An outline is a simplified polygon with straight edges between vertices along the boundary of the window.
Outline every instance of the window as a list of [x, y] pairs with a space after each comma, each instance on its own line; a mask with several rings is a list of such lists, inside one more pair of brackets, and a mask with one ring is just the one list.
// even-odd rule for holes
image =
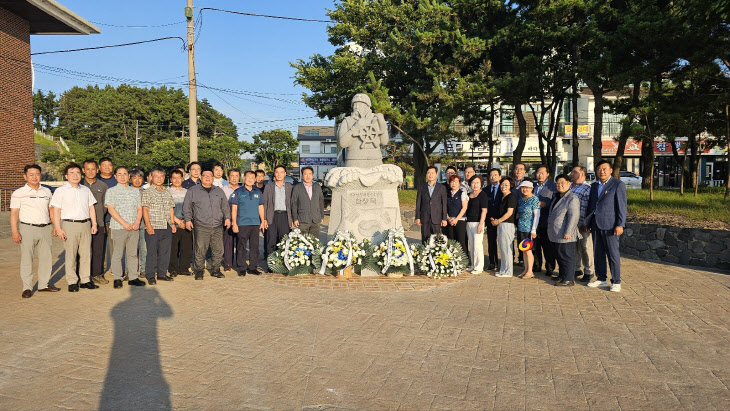
[[319, 130], [306, 130], [305, 132], [305, 136], [319, 136]]
[[302, 145], [301, 148], [301, 153], [307, 154], [310, 153], [310, 146], [308, 145]]
[[330, 149], [330, 153], [332, 154], [336, 154], [337, 152], [337, 146], [331, 146]]
[[500, 109], [500, 116], [501, 120], [500, 127], [501, 134], [514, 134], [514, 110], [512, 106], [507, 105], [503, 105]]

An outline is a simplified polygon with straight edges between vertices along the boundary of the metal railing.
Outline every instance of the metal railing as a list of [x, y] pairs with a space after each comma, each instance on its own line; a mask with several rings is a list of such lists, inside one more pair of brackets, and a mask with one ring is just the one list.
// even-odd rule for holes
[[3, 187], [0, 187], [0, 212], [5, 212], [10, 211], [10, 201], [12, 194], [15, 189]]

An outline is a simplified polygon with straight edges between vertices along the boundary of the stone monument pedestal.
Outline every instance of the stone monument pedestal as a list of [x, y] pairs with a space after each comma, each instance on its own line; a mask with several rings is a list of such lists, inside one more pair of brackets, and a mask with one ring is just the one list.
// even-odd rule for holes
[[333, 190], [328, 234], [332, 235], [337, 231], [348, 230], [355, 236], [357, 240], [368, 239], [372, 241], [380, 241], [382, 233], [391, 228], [397, 228], [402, 227], [398, 194], [398, 186], [402, 183], [403, 173], [399, 166], [388, 164], [384, 164], [367, 168], [351, 167], [340, 167], [329, 170], [324, 183]]

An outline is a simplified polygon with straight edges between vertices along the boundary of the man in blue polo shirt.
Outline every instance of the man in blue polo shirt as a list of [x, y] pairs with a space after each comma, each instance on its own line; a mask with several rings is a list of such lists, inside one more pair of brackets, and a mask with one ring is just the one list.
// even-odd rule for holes
[[[237, 234], [239, 247], [237, 255], [238, 275], [243, 276], [247, 274], [259, 274], [258, 268], [259, 250], [259, 230], [263, 231], [264, 209], [263, 193], [255, 186], [256, 174], [252, 171], [246, 171], [244, 175], [244, 185], [235, 190], [231, 199], [233, 232]], [[247, 253], [249, 257], [247, 265], [246, 260]], [[248, 254], [245, 250], [248, 243]]]

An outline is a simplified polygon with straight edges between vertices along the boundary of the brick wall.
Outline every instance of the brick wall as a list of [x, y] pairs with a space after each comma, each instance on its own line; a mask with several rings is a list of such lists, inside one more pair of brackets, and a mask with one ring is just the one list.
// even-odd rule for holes
[[34, 148], [32, 108], [32, 93], [30, 59], [30, 43], [29, 22], [0, 7], [0, 187], [15, 188], [23, 186], [22, 170], [25, 165], [34, 163]]

